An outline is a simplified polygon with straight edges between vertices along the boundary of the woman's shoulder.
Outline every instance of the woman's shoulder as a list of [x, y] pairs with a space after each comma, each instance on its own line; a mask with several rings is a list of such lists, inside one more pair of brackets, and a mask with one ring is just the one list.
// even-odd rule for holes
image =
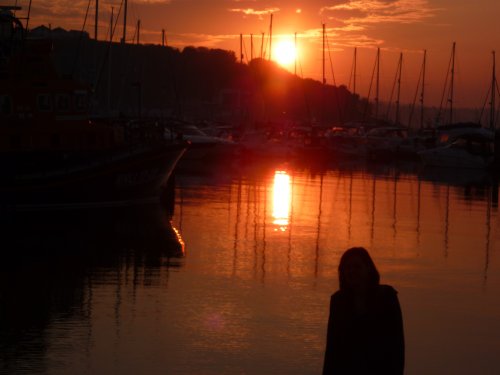
[[377, 286], [377, 290], [379, 293], [392, 294], [396, 294], [398, 293], [396, 289], [390, 285], [382, 284], [381, 284]]
[[392, 286], [388, 285], [382, 285], [384, 284], [377, 286], [375, 294], [379, 300], [391, 301], [395, 301], [398, 300], [398, 295], [397, 297], [398, 292]]

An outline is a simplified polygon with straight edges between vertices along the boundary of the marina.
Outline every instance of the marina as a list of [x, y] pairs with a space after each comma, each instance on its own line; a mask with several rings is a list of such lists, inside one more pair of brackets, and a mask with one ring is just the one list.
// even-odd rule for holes
[[[124, 0], [103, 4], [89, 0], [84, 15], [76, 3], [40, 5], [25, 1], [0, 6], [0, 235], [3, 241], [0, 268], [0, 374], [85, 374], [328, 375], [342, 362], [351, 369], [397, 368], [394, 373], [410, 375], [491, 375], [500, 373], [500, 227], [499, 206], [500, 142], [495, 51], [491, 60], [468, 64], [464, 75], [459, 62], [461, 50], [476, 61], [487, 53], [467, 51], [468, 39], [453, 43], [446, 73], [434, 69], [444, 62], [444, 48], [433, 43], [449, 23], [443, 20], [425, 41], [433, 47], [422, 51], [409, 39], [390, 44], [374, 32], [380, 24], [400, 23], [391, 39], [424, 21], [430, 28], [438, 11], [423, 0], [416, 9], [401, 9], [398, 2], [314, 4], [315, 12], [300, 8], [220, 9], [218, 2], [193, 2], [188, 7], [180, 1], [142, 2], [139, 7]], [[338, 24], [309, 27], [298, 21], [313, 13]], [[169, 19], [174, 32], [161, 30], [161, 45], [151, 25]], [[260, 38], [260, 54], [255, 52], [253, 33], [270, 20]], [[347, 248], [368, 257], [344, 263]], [[302, 33], [284, 31], [286, 13]], [[64, 22], [58, 27], [31, 24], [52, 19]], [[156, 17], [142, 23], [139, 14], [145, 10]], [[94, 14], [93, 36], [87, 31], [89, 15]], [[180, 31], [191, 17], [190, 33]], [[444, 78], [440, 105], [436, 95]], [[475, 102], [487, 87], [484, 103]], [[236, 32], [230, 20], [246, 31]], [[72, 28], [84, 18], [82, 30]], [[349, 78], [344, 72], [353, 58]]]

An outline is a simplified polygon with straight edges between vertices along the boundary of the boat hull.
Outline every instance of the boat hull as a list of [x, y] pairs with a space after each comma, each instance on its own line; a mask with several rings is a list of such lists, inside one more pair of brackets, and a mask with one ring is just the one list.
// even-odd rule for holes
[[161, 187], [165, 185], [186, 148], [185, 144], [163, 144], [153, 146], [143, 146], [116, 152], [92, 155], [63, 157], [46, 165], [47, 161], [42, 159], [38, 162], [25, 157], [21, 161], [12, 155], [3, 155], [4, 173], [0, 180], [0, 192], [2, 206], [37, 205], [41, 206], [59, 204], [69, 205], [88, 204], [120, 204], [145, 199], [157, 199], [160, 195]]
[[475, 155], [461, 149], [455, 149], [445, 146], [419, 152], [419, 155], [424, 165], [436, 167], [458, 168], [479, 169], [488, 169], [493, 165], [494, 159], [493, 154], [485, 155]]

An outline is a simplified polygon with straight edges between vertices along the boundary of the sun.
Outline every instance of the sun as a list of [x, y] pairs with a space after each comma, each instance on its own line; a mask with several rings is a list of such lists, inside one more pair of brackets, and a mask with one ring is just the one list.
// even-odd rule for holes
[[279, 64], [283, 66], [288, 66], [294, 63], [297, 57], [297, 50], [295, 45], [292, 40], [282, 40], [277, 42], [273, 49], [273, 59]]

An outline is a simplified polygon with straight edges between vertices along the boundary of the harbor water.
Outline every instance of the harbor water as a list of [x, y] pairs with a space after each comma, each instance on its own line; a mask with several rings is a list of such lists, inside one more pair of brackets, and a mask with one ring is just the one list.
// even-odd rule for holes
[[379, 270], [382, 282], [397, 289], [403, 313], [406, 348], [406, 374], [500, 374], [500, 223], [498, 209], [498, 184], [489, 174], [479, 171], [426, 170], [417, 165], [388, 166], [384, 165], [333, 164], [321, 167], [269, 161], [244, 165], [236, 163], [177, 172], [172, 220], [167, 209], [152, 203], [123, 208], [92, 208], [50, 211], [42, 210], [7, 213], [2, 218], [3, 236], [0, 296], [0, 374], [256, 374], [321, 374], [330, 296], [338, 287], [337, 265], [345, 248], [362, 245], [369, 250]]

